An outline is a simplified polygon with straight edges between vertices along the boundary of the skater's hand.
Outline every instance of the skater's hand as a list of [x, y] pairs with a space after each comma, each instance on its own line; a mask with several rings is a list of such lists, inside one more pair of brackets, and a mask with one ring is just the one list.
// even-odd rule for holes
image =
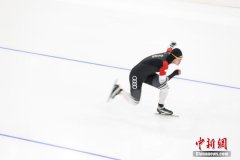
[[180, 69], [176, 69], [173, 73], [175, 74], [173, 75], [180, 75], [181, 74], [181, 70]]
[[179, 69], [177, 69], [173, 72], [174, 76], [177, 75], [181, 75], [181, 70]]
[[169, 80], [173, 78], [174, 76], [179, 75], [181, 74], [181, 70], [177, 69], [176, 70], [171, 73], [173, 74], [171, 74], [168, 76], [167, 76]]

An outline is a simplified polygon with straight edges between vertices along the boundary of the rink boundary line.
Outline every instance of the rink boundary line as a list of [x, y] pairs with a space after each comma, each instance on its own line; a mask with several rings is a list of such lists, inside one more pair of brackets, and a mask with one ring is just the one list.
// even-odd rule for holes
[[130, 70], [125, 68], [114, 66], [108, 65], [97, 63], [86, 61], [74, 59], [62, 57], [50, 55], [49, 54], [45, 54], [34, 52], [22, 50], [16, 49], [11, 48], [3, 47], [0, 46], [0, 49], [12, 51], [17, 52], [25, 53], [35, 55], [47, 57], [52, 58], [59, 59], [63, 60], [76, 62], [88, 64], [100, 66], [105, 67], [118, 69], [125, 70]]
[[29, 142], [33, 143], [47, 146], [56, 148], [65, 150], [72, 151], [85, 154], [88, 155], [97, 157], [102, 158], [113, 160], [121, 160], [117, 158], [116, 158], [103, 155], [95, 153], [84, 151], [76, 149], [66, 147], [58, 145], [42, 142], [34, 140], [18, 137], [10, 135], [0, 133], [0, 136], [13, 139], [19, 140], [27, 142]]
[[[67, 58], [63, 57], [55, 56], [48, 54], [39, 53], [35, 52], [28, 51], [16, 49], [11, 48], [3, 47], [0, 46], [0, 49], [12, 51], [17, 52], [25, 53], [35, 55], [47, 57], [52, 58], [63, 60], [75, 62], [87, 64], [98, 66], [106, 67], [116, 69], [130, 71], [130, 69], [126, 68], [120, 67], [109, 65], [97, 63], [86, 61], [75, 59]], [[210, 85], [214, 85], [215, 86], [228, 88], [235, 89], [240, 89], [240, 87], [232, 86], [221, 84], [214, 83], [202, 81], [190, 79], [185, 78], [173, 77], [180, 80], [184, 80], [186, 81], [198, 83]]]
[[218, 87], [222, 87], [234, 89], [240, 89], [240, 87], [231, 86], [227, 85], [214, 83], [202, 81], [189, 79], [185, 78], [175, 77], [174, 78], [181, 80], [183, 80], [193, 82], [204, 84], [218, 86]]

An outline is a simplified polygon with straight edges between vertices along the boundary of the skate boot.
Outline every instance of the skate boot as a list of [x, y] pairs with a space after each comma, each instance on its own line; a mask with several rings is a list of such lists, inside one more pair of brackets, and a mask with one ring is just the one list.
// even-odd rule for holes
[[119, 95], [122, 90], [118, 84], [114, 84], [113, 88], [110, 94], [109, 99], [114, 99], [116, 95], [117, 97], [118, 93]]
[[158, 106], [157, 110], [159, 114], [167, 115], [171, 115], [174, 113], [172, 111], [165, 108], [163, 104], [158, 104]]

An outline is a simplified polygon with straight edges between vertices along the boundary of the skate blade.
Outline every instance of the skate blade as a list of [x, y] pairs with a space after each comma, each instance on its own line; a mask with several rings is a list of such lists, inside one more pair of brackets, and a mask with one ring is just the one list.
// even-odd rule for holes
[[156, 115], [164, 117], [181, 117], [179, 115], [173, 114], [165, 114], [155, 113]]
[[114, 82], [113, 86], [110, 93], [108, 98], [107, 101], [108, 102], [112, 99], [111, 96], [113, 89], [115, 85], [115, 83], [116, 85], [118, 80], [117, 78]]

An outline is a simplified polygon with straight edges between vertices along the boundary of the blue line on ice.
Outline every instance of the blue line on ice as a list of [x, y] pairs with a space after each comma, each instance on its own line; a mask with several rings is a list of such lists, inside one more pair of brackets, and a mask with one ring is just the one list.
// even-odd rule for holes
[[93, 156], [95, 156], [107, 159], [114, 160], [120, 160], [120, 159], [107, 156], [99, 154], [89, 152], [76, 149], [66, 147], [52, 144], [47, 143], [33, 140], [28, 139], [14, 136], [0, 133], [0, 136], [10, 138], [19, 140], [27, 142], [36, 143], [34, 144], [39, 144], [47, 146], [54, 147], [59, 149], [63, 149], [65, 150], [77, 152]]
[[[3, 47], [0, 46], [0, 49], [12, 51], [17, 52], [25, 53], [34, 55], [43, 56], [51, 58], [59, 59], [64, 60], [76, 62], [88, 64], [99, 66], [111, 68], [123, 70], [130, 71], [130, 69], [121, 67], [108, 65], [97, 63], [86, 61], [74, 59], [67, 58], [63, 57], [53, 56], [52, 55], [39, 53], [28, 51], [16, 49], [11, 48]], [[235, 86], [231, 86], [227, 85], [214, 83], [201, 81], [197, 80], [195, 80], [184, 78], [175, 78], [177, 79], [193, 82], [205, 84], [217, 86], [222, 87], [236, 89], [240, 89], [240, 87]]]

